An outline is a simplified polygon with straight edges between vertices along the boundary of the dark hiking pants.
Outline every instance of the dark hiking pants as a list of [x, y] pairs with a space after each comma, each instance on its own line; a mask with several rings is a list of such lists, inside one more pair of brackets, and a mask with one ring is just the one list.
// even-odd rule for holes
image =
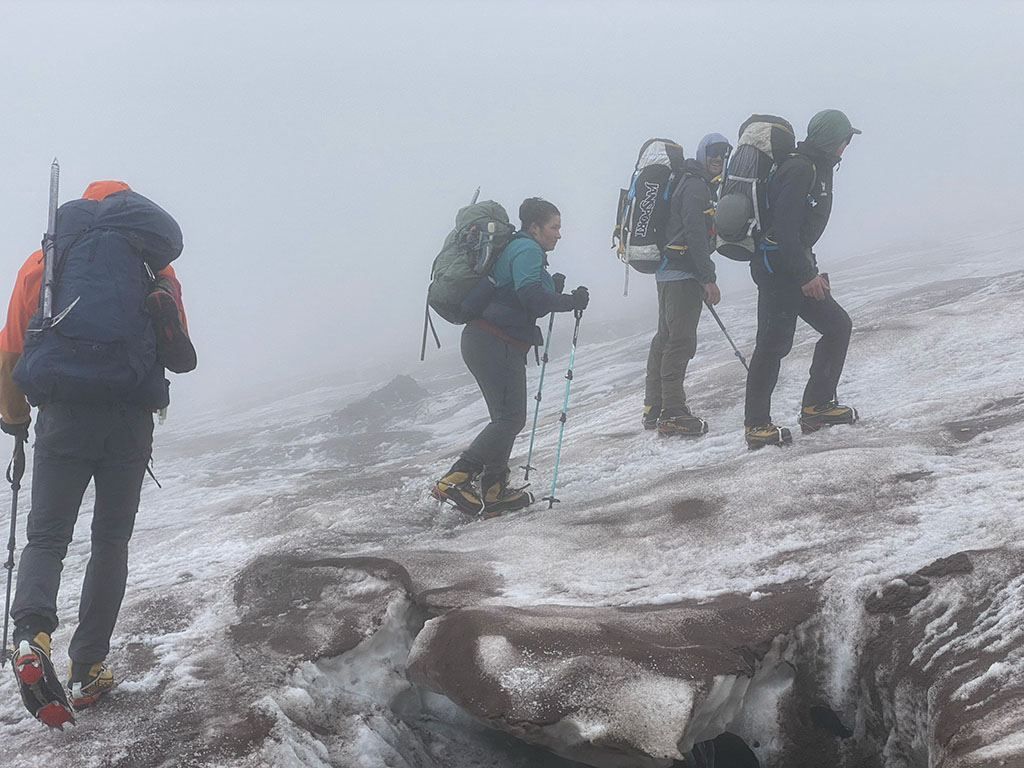
[[83, 496], [90, 480], [94, 482], [95, 499], [91, 528], [91, 551], [85, 573], [79, 605], [79, 624], [68, 649], [71, 660], [89, 664], [104, 660], [124, 594], [127, 576], [128, 548], [139, 503], [141, 486], [151, 453], [153, 426], [152, 413], [141, 408], [111, 405], [52, 403], [39, 411], [36, 423], [30, 511], [27, 520], [27, 543], [19, 560], [16, 593], [11, 612], [14, 622], [52, 633], [58, 624], [57, 597], [64, 557], [70, 544]]
[[461, 350], [464, 361], [476, 380], [487, 405], [490, 421], [462, 454], [463, 458], [483, 466], [483, 473], [489, 476], [498, 475], [508, 469], [508, 462], [515, 439], [525, 426], [527, 413], [526, 354], [485, 329], [469, 325], [464, 329], [461, 339]]
[[657, 284], [659, 311], [658, 329], [650, 345], [645, 384], [645, 404], [663, 412], [682, 411], [686, 406], [684, 379], [688, 364], [695, 354], [697, 346], [697, 329], [703, 304], [703, 288], [695, 279], [661, 282]]
[[800, 285], [777, 278], [765, 276], [759, 284], [757, 312], [758, 324], [755, 349], [750, 361], [746, 387], [745, 425], [753, 427], [771, 423], [771, 398], [778, 379], [781, 361], [791, 350], [798, 316], [822, 336], [815, 347], [808, 380], [801, 403], [805, 406], [827, 403], [835, 398], [837, 385], [844, 366], [852, 328], [851, 320], [843, 308], [827, 293], [824, 300], [820, 301], [804, 296]]

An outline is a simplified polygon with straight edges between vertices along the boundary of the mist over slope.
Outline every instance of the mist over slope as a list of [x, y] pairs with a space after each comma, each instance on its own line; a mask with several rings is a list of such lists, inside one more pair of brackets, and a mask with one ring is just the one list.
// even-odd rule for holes
[[[430, 485], [487, 418], [479, 393], [456, 354], [443, 354], [392, 387], [335, 382], [211, 419], [167, 424], [156, 433], [156, 471], [165, 489], [146, 485], [132, 548], [129, 587], [109, 658], [121, 683], [103, 706], [81, 715], [76, 729], [51, 735], [25, 715], [9, 673], [0, 677], [1, 755], [6, 766], [33, 766], [58, 760], [98, 766], [568, 766], [573, 764], [670, 766], [725, 729], [737, 735], [763, 765], [792, 765], [793, 755], [826, 755], [830, 765], [983, 765], [987, 759], [1024, 760], [1024, 707], [1018, 705], [1024, 608], [1016, 597], [1024, 494], [1019, 423], [1024, 421], [1023, 273], [1018, 266], [1024, 228], [959, 241], [893, 248], [827, 265], [836, 297], [854, 318], [854, 333], [839, 396], [861, 410], [862, 423], [796, 438], [792, 448], [748, 453], [742, 441], [743, 370], [709, 315], [702, 319], [699, 350], [686, 379], [690, 405], [710, 423], [710, 434], [694, 442], [661, 439], [639, 428], [643, 370], [653, 324], [604, 323], [597, 303], [583, 317], [553, 510], [543, 503], [496, 520], [476, 521], [428, 499]], [[539, 497], [549, 492], [572, 321], [559, 317], [542, 403], [531, 477]], [[61, 669], [88, 550], [88, 499], [66, 564], [54, 658]], [[815, 335], [802, 325], [774, 396], [775, 421], [793, 427]], [[748, 357], [754, 333], [753, 290], [727, 295], [718, 313]], [[763, 617], [725, 622], [717, 634], [672, 636], [668, 627], [705, 625], [722, 616]], [[844, 738], [810, 722], [811, 703], [838, 717]], [[633, 659], [627, 647], [641, 635], [657, 652]], [[627, 646], [597, 642], [598, 625]], [[529, 433], [517, 441], [514, 460], [524, 460]], [[457, 652], [446, 635], [467, 640]], [[539, 369], [529, 366], [531, 393]]]

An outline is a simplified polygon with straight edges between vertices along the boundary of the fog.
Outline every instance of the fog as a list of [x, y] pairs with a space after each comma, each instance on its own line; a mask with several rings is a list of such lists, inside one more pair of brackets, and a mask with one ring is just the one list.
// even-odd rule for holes
[[[54, 155], [62, 162], [61, 202], [78, 197], [93, 178], [120, 178], [174, 214], [184, 233], [186, 248], [176, 265], [200, 362], [196, 373], [174, 379], [172, 413], [195, 414], [257, 393], [346, 379], [376, 363], [415, 374], [429, 268], [458, 210], [478, 186], [513, 214], [525, 196], [542, 195], [562, 209], [563, 239], [551, 255], [552, 267], [592, 289], [592, 319], [648, 312], [655, 323], [653, 279], [633, 274], [629, 298], [622, 297], [622, 268], [609, 247], [617, 190], [627, 183], [640, 144], [651, 135], [675, 138], [691, 157], [701, 136], [716, 130], [734, 139], [739, 125], [751, 112], [771, 112], [790, 119], [802, 139], [808, 119], [821, 108], [841, 108], [859, 129], [836, 176], [833, 218], [816, 251], [822, 263], [892, 244], [961, 235], [1019, 221], [1024, 160], [1017, 137], [1024, 120], [1024, 6], [1018, 3], [843, 3], [523, 2], [500, 3], [6, 2], [0, 7], [0, 106], [0, 291], [7, 295], [19, 265], [38, 244], [45, 224], [48, 166]], [[752, 302], [744, 267], [718, 259], [724, 301]], [[446, 349], [453, 349], [459, 330], [438, 320]]]

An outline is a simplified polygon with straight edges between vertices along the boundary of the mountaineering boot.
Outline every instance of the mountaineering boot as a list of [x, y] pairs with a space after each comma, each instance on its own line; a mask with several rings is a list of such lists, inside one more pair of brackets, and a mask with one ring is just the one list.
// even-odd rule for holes
[[803, 407], [800, 415], [799, 422], [803, 433], [807, 434], [828, 426], [847, 424], [852, 424], [858, 420], [858, 415], [856, 409], [833, 401], [823, 404]]
[[65, 723], [74, 723], [74, 718], [62, 685], [58, 679], [50, 659], [50, 635], [45, 632], [38, 632], [33, 635], [31, 630], [16, 630], [14, 636], [15, 647], [12, 665], [24, 705], [35, 718], [49, 727], [62, 729]]
[[749, 450], [754, 450], [769, 445], [783, 446], [792, 443], [792, 436], [789, 429], [769, 423], [764, 425], [753, 427], [745, 427], [745, 440]]
[[486, 475], [480, 480], [483, 491], [483, 506], [482, 517], [487, 518], [496, 517], [506, 512], [525, 508], [534, 502], [533, 494], [521, 488], [508, 488], [508, 481], [510, 477], [510, 471], [506, 470], [498, 475]]
[[654, 406], [644, 405], [643, 412], [642, 423], [645, 430], [654, 430], [658, 428], [658, 421], [661, 414], [661, 408], [658, 406]]
[[102, 696], [107, 693], [113, 688], [114, 680], [112, 671], [103, 661], [92, 664], [71, 662], [67, 686], [71, 706], [76, 712], [92, 705]]
[[185, 373], [195, 369], [197, 362], [195, 349], [189, 337], [177, 303], [175, 299], [175, 290], [169, 278], [162, 276], [156, 279], [153, 289], [146, 297], [145, 305], [153, 321], [155, 331], [158, 357], [163, 366], [175, 373]]
[[692, 415], [687, 407], [677, 410], [671, 410], [663, 411], [658, 421], [657, 426], [660, 436], [672, 436], [695, 437], [700, 436], [708, 432], [708, 425], [706, 421]]
[[437, 481], [431, 492], [432, 497], [440, 501], [449, 501], [461, 510], [470, 514], [480, 514], [484, 505], [474, 485], [483, 467], [461, 457], [442, 478]]

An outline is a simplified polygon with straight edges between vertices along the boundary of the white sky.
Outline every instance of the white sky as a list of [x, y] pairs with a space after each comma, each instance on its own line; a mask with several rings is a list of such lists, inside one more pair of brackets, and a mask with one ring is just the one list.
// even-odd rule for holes
[[[500, 3], [0, 2], [0, 180], [0, 292], [6, 293], [21, 262], [38, 244], [45, 221], [48, 164], [56, 154], [62, 163], [62, 200], [74, 198], [95, 178], [120, 178], [165, 207], [181, 223], [187, 247], [177, 264], [200, 360], [198, 371], [173, 382], [177, 408], [314, 371], [341, 372], [390, 355], [414, 372], [429, 267], [455, 215], [477, 186], [515, 213], [522, 198], [539, 193], [563, 212], [563, 240], [552, 254], [553, 267], [592, 288], [591, 317], [653, 308], [653, 281], [634, 275], [629, 299], [621, 298], [622, 271], [609, 248], [614, 204], [643, 140], [655, 134], [676, 138], [691, 156], [701, 135], [714, 130], [731, 136], [751, 112], [772, 112], [791, 119], [802, 139], [807, 120], [822, 107], [842, 108], [865, 134], [855, 138], [838, 173], [833, 220], [817, 251], [822, 262], [876, 248], [883, 243], [981, 231], [992, 221], [1019, 221], [1024, 160], [1017, 135], [1024, 120], [1024, 6], [1020, 3], [920, 3], [504, 2]], [[731, 286], [745, 286], [744, 268], [719, 260], [726, 303]], [[445, 327], [444, 340], [455, 341], [458, 330]]]

